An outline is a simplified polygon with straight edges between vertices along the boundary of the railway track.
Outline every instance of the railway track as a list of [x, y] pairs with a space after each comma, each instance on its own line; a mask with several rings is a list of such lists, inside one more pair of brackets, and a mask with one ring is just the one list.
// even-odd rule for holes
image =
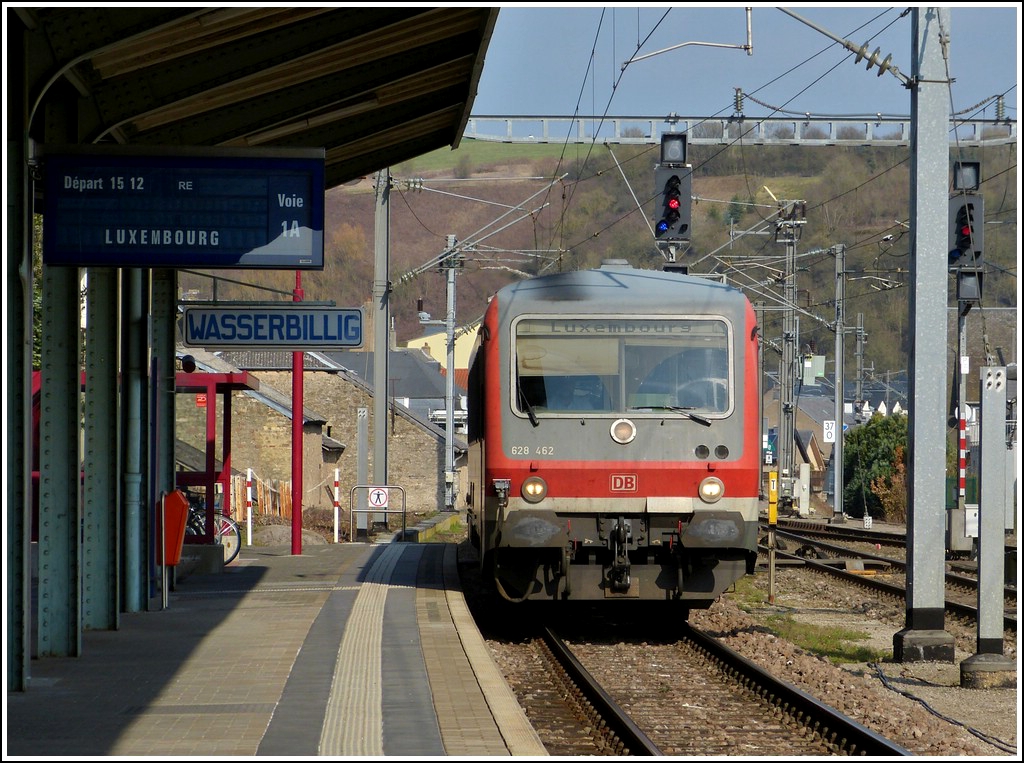
[[[904, 541], [903, 545], [890, 541], [890, 545], [900, 555], [875, 553], [863, 547], [876, 548], [882, 544], [872, 543], [870, 538], [851, 537], [846, 544], [827, 543], [818, 537], [833, 537], [817, 533], [792, 532], [776, 529], [776, 538], [789, 542], [791, 548], [797, 548], [796, 555], [806, 559], [808, 552], [813, 553], [813, 558], [860, 562], [877, 565], [879, 569], [890, 568], [897, 573], [906, 575], [905, 536], [900, 536]], [[945, 574], [945, 585], [952, 591], [959, 591], [965, 596], [969, 594], [977, 597], [978, 581], [975, 569], [958, 562], [953, 564]], [[1004, 585], [1004, 603], [1011, 609], [1016, 609], [1017, 589], [1015, 585]]]
[[[528, 716], [536, 719], [538, 731], [552, 755], [687, 756], [737, 755], [901, 756], [910, 754], [890, 740], [866, 728], [800, 690], [781, 681], [706, 634], [685, 626], [675, 641], [575, 641], [570, 645], [546, 627], [542, 636], [522, 645], [538, 658], [534, 664], [545, 669], [520, 683], [516, 690]], [[624, 654], [635, 654], [636, 661], [623, 666]], [[563, 707], [552, 707], [555, 696], [560, 697]]]
[[[880, 537], [892, 548], [903, 548], [905, 558], [906, 536], [889, 533], [877, 533], [865, 534], [859, 531], [845, 531], [831, 532], [817, 527], [806, 529], [802, 528], [794, 531], [776, 529], [776, 539], [782, 541], [786, 549], [776, 548], [776, 559], [789, 564], [801, 564], [812, 570], [906, 602], [906, 561], [891, 554], [873, 553], [854, 546], [860, 545], [882, 545]], [[946, 589], [945, 606], [947, 614], [972, 623], [977, 622], [978, 614], [977, 602], [978, 588], [977, 578], [957, 572], [947, 572], [945, 577]], [[1004, 631], [1016, 634], [1017, 624], [1016, 611], [1017, 593], [1016, 586], [1006, 585], [1003, 590], [1004, 606]], [[845, 546], [821, 540], [821, 536], [845, 538]], [[763, 544], [758, 548], [762, 555], [767, 555], [769, 548]], [[767, 532], [768, 526], [764, 523], [761, 528]]]
[[777, 678], [708, 635], [681, 622], [665, 634], [647, 612], [630, 622], [613, 622], [604, 615], [586, 615], [582, 606], [569, 618], [542, 616], [527, 625], [525, 611], [513, 628], [518, 635], [502, 644], [504, 672], [550, 754], [558, 756], [599, 755], [627, 756], [802, 755], [809, 756], [870, 755], [902, 756], [911, 753], [806, 693]]
[[549, 629], [544, 629], [544, 636], [535, 644], [543, 655], [554, 684], [561, 688], [560, 695], [568, 712], [563, 715], [578, 718], [598, 754], [611, 754], [623, 756], [660, 756], [665, 754], [636, 724], [626, 711], [622, 709], [583, 666], [565, 643]]
[[[464, 593], [494, 660], [552, 756], [625, 755], [625, 735], [604, 730], [612, 724], [593, 708], [594, 702], [569, 677], [557, 677], [551, 665], [557, 659], [545, 641], [542, 624], [564, 639], [578, 662], [663, 754], [705, 757], [711, 755], [837, 755], [817, 748], [811, 754], [787, 737], [786, 721], [763, 722], [761, 712], [735, 711], [733, 706], [743, 702], [765, 702], [734, 683], [729, 689], [704, 675], [703, 660], [681, 645], [688, 625], [676, 610], [588, 607], [584, 604], [508, 606], [480, 589], [474, 557], [461, 570]], [[913, 755], [980, 754], [969, 736], [913, 703], [888, 708], [892, 693], [882, 691], [855, 667], [847, 670], [805, 653], [727, 603], [708, 613], [691, 613], [688, 621], [758, 666], [865, 727]], [[762, 732], [750, 734], [750, 726]]]
[[[873, 530], [849, 524], [837, 524], [798, 519], [781, 519], [776, 523], [779, 530], [791, 532], [804, 536], [829, 539], [843, 543], [858, 544], [901, 549], [905, 552], [907, 541], [906, 533], [889, 530]], [[1017, 548], [1015, 539], [1004, 544], [1004, 554], [1008, 573], [1015, 573]], [[957, 554], [949, 560], [950, 566], [958, 566], [964, 569], [970, 569], [974, 565], [962, 558], [963, 554]]]

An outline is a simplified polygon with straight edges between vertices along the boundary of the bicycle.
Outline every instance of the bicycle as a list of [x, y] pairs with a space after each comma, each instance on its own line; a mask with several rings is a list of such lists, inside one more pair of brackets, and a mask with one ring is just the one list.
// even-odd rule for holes
[[[230, 517], [215, 510], [213, 516], [214, 526], [213, 541], [223, 547], [225, 565], [229, 564], [238, 556], [241, 546], [241, 529], [237, 522]], [[189, 508], [186, 535], [205, 538], [207, 534], [205, 501], [202, 496], [186, 491], [189, 502]]]

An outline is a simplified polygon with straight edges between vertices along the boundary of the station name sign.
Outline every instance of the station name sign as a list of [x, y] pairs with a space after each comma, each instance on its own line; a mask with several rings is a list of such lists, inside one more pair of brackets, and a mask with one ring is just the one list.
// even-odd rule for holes
[[45, 201], [43, 227], [43, 262], [55, 266], [159, 267], [213, 269], [323, 269], [325, 155], [323, 149], [281, 149], [265, 150], [218, 148], [165, 149], [122, 146], [108, 148], [75, 146], [68, 149], [44, 149]]
[[362, 309], [343, 309], [296, 306], [241, 308], [208, 308], [186, 307], [183, 312], [182, 334], [184, 346], [211, 349], [258, 349], [321, 350], [358, 348], [362, 345], [363, 323]]

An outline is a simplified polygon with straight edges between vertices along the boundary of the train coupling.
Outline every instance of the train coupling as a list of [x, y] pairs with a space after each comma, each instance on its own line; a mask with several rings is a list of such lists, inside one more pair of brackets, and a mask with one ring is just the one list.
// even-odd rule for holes
[[511, 483], [511, 479], [499, 479], [493, 479], [493, 485], [498, 498], [499, 506], [503, 509], [507, 506]]
[[629, 590], [631, 584], [630, 565], [628, 554], [629, 543], [631, 539], [631, 525], [624, 517], [620, 517], [609, 534], [609, 543], [612, 554], [612, 560], [608, 574], [608, 580], [612, 591], [621, 592]]

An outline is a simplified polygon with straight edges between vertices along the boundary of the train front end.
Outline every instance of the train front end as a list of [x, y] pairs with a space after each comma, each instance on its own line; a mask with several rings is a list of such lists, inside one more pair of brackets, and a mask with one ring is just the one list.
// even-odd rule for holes
[[469, 381], [470, 482], [467, 497], [472, 539], [478, 547], [484, 572], [506, 599], [653, 599], [681, 601], [685, 608], [705, 608], [755, 565], [760, 482], [756, 323], [749, 301], [736, 289], [709, 280], [618, 265], [536, 278], [506, 287], [492, 300], [479, 335]]

